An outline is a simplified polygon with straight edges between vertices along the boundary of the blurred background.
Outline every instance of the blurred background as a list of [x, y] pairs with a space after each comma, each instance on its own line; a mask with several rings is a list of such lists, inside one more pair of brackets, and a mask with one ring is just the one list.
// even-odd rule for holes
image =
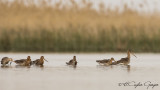
[[135, 52], [160, 52], [160, 1], [158, 0], [0, 0], [0, 52], [126, 52], [127, 49], [131, 49]]

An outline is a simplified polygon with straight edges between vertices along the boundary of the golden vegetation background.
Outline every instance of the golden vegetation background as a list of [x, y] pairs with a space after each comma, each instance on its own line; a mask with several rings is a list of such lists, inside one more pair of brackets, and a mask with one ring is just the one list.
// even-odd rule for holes
[[104, 8], [104, 4], [102, 2], [99, 6], [100, 10], [98, 11], [92, 8], [92, 3], [82, 0], [83, 7], [79, 7], [81, 6], [73, 0], [70, 0], [71, 5], [67, 4], [63, 6], [61, 1], [57, 2], [54, 6], [49, 4], [50, 1], [46, 2], [43, 0], [39, 0], [37, 5], [33, 0], [16, 0], [11, 3], [4, 0], [0, 0], [0, 51], [27, 52], [108, 52], [125, 51], [130, 48], [137, 52], [160, 52], [160, 18], [159, 13], [157, 12], [150, 14], [146, 14], [137, 12], [127, 8], [127, 5], [124, 6], [124, 11], [120, 13], [118, 9], [114, 10]]

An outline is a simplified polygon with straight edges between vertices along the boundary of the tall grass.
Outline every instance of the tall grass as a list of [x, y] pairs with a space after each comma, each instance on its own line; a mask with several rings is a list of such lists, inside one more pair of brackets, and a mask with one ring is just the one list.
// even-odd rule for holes
[[130, 9], [125, 6], [124, 12], [119, 13], [118, 9], [116, 10], [104, 9], [104, 5], [100, 3], [100, 10], [98, 11], [92, 8], [92, 3], [90, 2], [86, 3], [85, 0], [82, 1], [83, 7], [80, 7], [74, 0], [70, 0], [71, 5], [63, 5], [60, 1], [53, 6], [43, 0], [39, 0], [38, 4], [36, 4], [31, 0], [26, 0], [24, 4], [24, 0], [16, 0], [11, 3], [4, 0], [0, 0], [0, 52], [10, 52], [8, 51], [15, 52], [108, 52], [125, 51], [130, 48], [137, 52], [160, 52], [160, 18], [159, 13], [147, 14], [139, 13]]

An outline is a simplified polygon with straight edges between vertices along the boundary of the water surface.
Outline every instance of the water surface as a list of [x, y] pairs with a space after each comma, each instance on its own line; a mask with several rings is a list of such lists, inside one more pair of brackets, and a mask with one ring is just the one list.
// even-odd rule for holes
[[[12, 63], [12, 65], [8, 67], [1, 67], [0, 70], [0, 90], [105, 90], [109, 89], [116, 90], [147, 90], [147, 86], [139, 86], [136, 88], [133, 86], [119, 86], [119, 83], [131, 82], [134, 81], [135, 83], [139, 83], [139, 82], [143, 84], [148, 81], [149, 81], [153, 84], [160, 84], [160, 77], [159, 79], [160, 73], [160, 54], [136, 54], [137, 58], [133, 56], [131, 57], [131, 61], [130, 65], [126, 66], [122, 65], [107, 66], [107, 67], [103, 66], [99, 66], [95, 61], [98, 59], [101, 59], [113, 57], [117, 60], [123, 57], [127, 57], [125, 53], [111, 53], [91, 54], [60, 54], [56, 53], [52, 54], [41, 54], [25, 53], [21, 54], [17, 53], [18, 54], [8, 53], [2, 53], [1, 52], [0, 57], [1, 58], [5, 56], [11, 57], [15, 60], [18, 59], [25, 58], [29, 55], [30, 55], [32, 60], [34, 60], [38, 58], [42, 55], [50, 62], [45, 62], [44, 67], [38, 67], [34, 66], [28, 67], [19, 67], [15, 65], [17, 64]], [[70, 67], [65, 65], [65, 62], [69, 60], [73, 57], [73, 55], [77, 56], [78, 65], [76, 68]], [[149, 86], [148, 90], [160, 90], [160, 86], [155, 86], [154, 88], [150, 87]]]

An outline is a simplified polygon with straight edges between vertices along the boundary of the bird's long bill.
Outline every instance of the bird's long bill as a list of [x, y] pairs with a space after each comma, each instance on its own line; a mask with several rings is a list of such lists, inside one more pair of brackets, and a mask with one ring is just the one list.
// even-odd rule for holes
[[48, 62], [45, 58], [44, 60], [47, 62]]
[[135, 54], [133, 53], [131, 53], [131, 54], [137, 58]]

